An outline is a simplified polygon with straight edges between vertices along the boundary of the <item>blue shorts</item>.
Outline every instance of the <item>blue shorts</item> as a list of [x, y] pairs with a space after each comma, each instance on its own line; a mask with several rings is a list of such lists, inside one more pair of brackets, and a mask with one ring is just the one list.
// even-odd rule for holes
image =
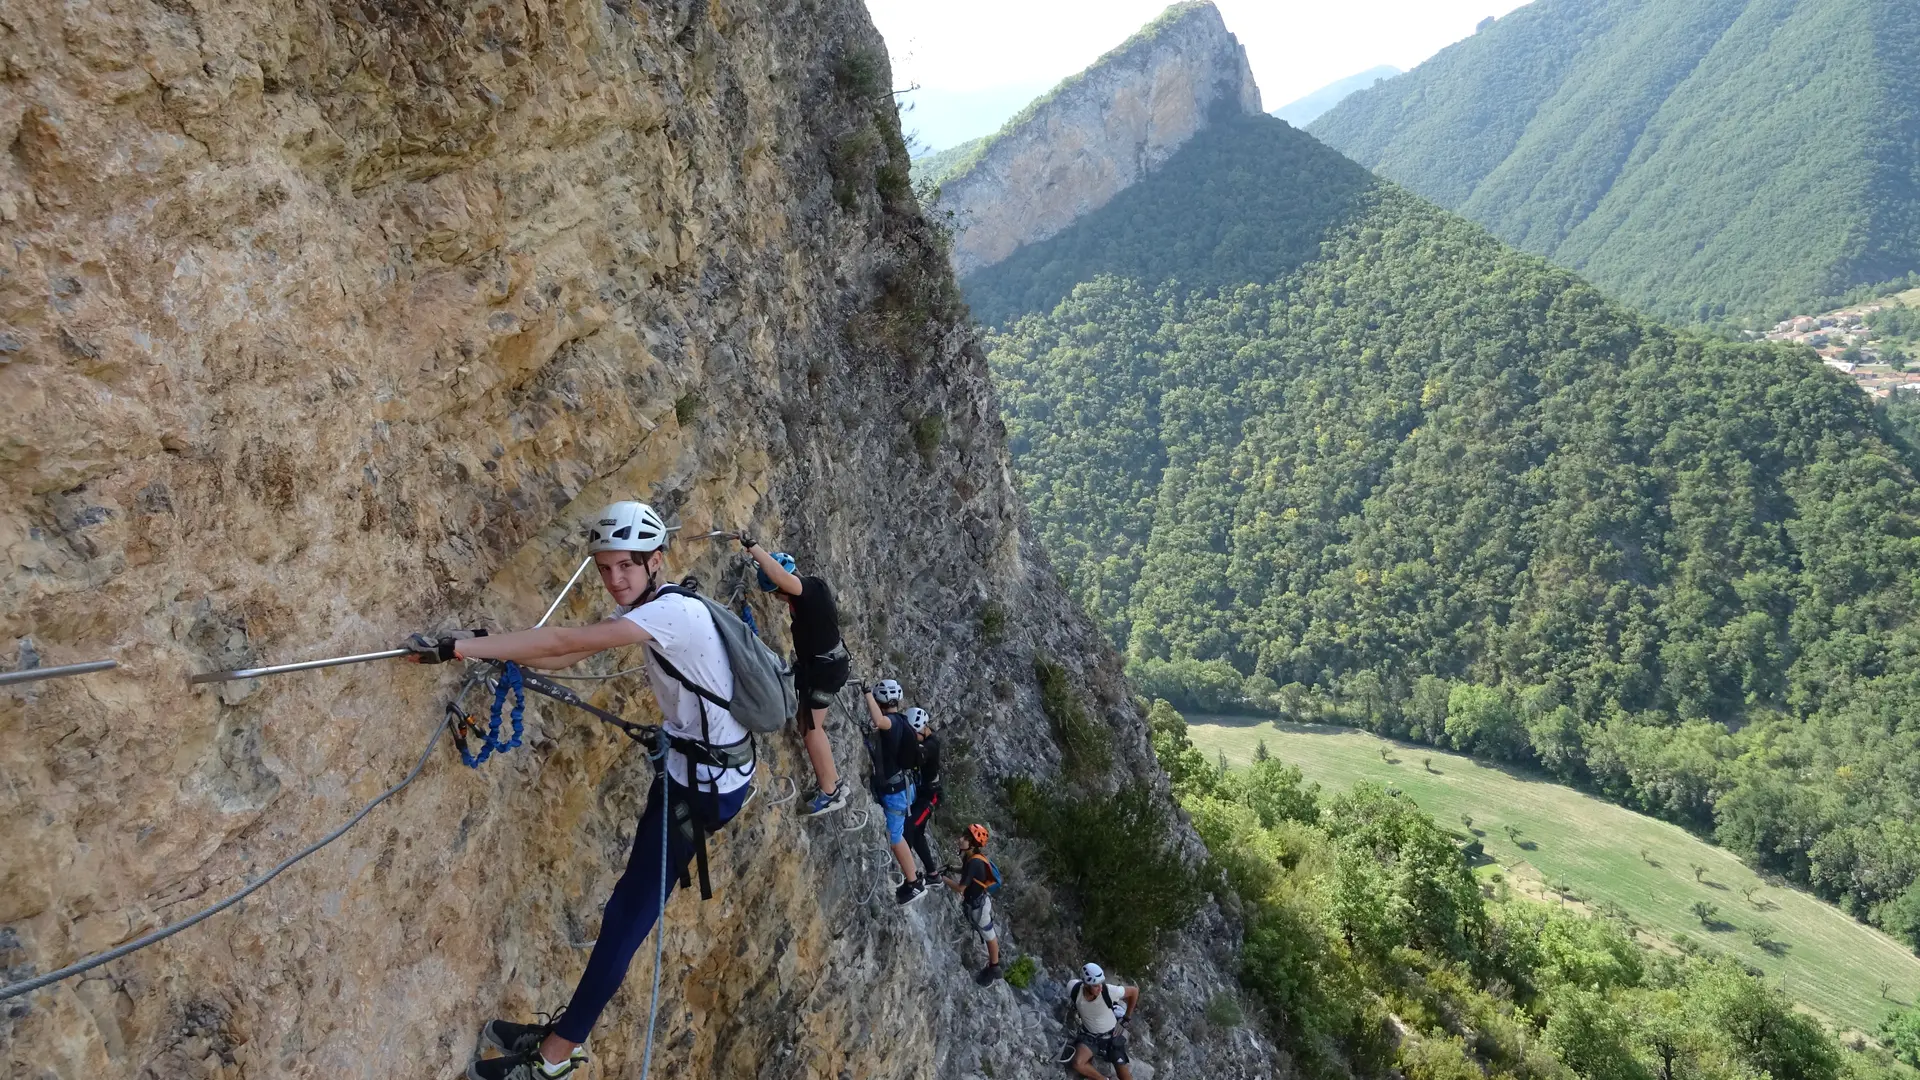
[[901, 791], [893, 794], [880, 796], [884, 810], [889, 845], [903, 842], [906, 821], [915, 796], [915, 785], [909, 784]]

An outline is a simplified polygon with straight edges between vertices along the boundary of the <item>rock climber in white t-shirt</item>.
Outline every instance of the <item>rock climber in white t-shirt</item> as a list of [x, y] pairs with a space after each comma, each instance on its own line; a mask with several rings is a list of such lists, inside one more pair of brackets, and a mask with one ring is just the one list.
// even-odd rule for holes
[[[629, 863], [605, 907], [600, 934], [568, 1007], [552, 1025], [530, 1025], [491, 1020], [483, 1036], [507, 1055], [474, 1062], [468, 1069], [469, 1080], [550, 1080], [570, 1074], [586, 1062], [583, 1043], [660, 915], [663, 892], [685, 875], [696, 848], [695, 824], [710, 833], [728, 823], [750, 796], [754, 765], [750, 735], [728, 712], [687, 689], [660, 666], [662, 657], [680, 674], [725, 701], [735, 688], [724, 644], [707, 610], [697, 598], [672, 591], [661, 593], [667, 532], [659, 516], [644, 503], [622, 502], [607, 507], [590, 532], [590, 548], [607, 591], [619, 607], [610, 619], [584, 627], [546, 627], [488, 636], [457, 635], [413, 642], [420, 660], [431, 662], [458, 659], [514, 661], [534, 668], [563, 669], [604, 650], [635, 645], [647, 646], [648, 676], [670, 738], [665, 779], [656, 776], [639, 825]], [[669, 829], [666, 857], [662, 862], [663, 795], [670, 802], [674, 828]]]
[[1079, 1023], [1071, 1066], [1078, 1075], [1096, 1080], [1105, 1080], [1092, 1064], [1096, 1054], [1104, 1061], [1113, 1065], [1118, 1080], [1132, 1080], [1126, 1025], [1139, 1001], [1139, 988], [1107, 983], [1103, 969], [1098, 964], [1088, 963], [1083, 967], [1082, 978], [1069, 984], [1070, 1000]]

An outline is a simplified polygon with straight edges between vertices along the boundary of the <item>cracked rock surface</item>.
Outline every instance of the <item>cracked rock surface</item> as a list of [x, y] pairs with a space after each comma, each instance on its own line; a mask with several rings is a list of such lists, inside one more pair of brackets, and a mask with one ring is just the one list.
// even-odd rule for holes
[[[0, 691], [0, 972], [9, 983], [127, 941], [232, 892], [396, 782], [419, 755], [461, 673], [389, 662], [188, 689], [190, 672], [387, 649], [412, 629], [531, 625], [579, 562], [578, 527], [607, 500], [645, 497], [693, 533], [750, 525], [836, 584], [859, 671], [895, 674], [944, 727], [980, 813], [1007, 776], [1053, 777], [1060, 763], [1034, 688], [1032, 654], [1056, 656], [1116, 739], [1115, 773], [1158, 776], [1117, 662], [1065, 596], [1024, 529], [984, 360], [963, 316], [942, 245], [911, 198], [882, 42], [851, 0], [0, 0], [0, 386], [9, 410], [0, 432], [0, 642], [6, 666], [116, 658], [119, 670]], [[339, 841], [209, 923], [81, 977], [0, 1005], [0, 1070], [26, 1079], [449, 1076], [464, 1070], [483, 1020], [564, 1005], [626, 857], [649, 775], [644, 756], [588, 717], [532, 700], [525, 746], [469, 771], [442, 741], [417, 781]], [[1054, 1003], [1077, 955], [1045, 955], [1033, 990], [971, 984], [982, 954], [947, 896], [893, 908], [878, 814], [805, 822], [772, 779], [714, 848], [715, 900], [678, 892], [668, 907], [654, 1076], [816, 1079], [1056, 1076]], [[1264, 1077], [1287, 1071], [1248, 1030], [1209, 1031], [1201, 1010], [1230, 987], [1237, 927], [1210, 908], [1146, 979], [1136, 1055], [1161, 1077]], [[637, 1076], [649, 1003], [650, 943], [590, 1044], [593, 1076]], [[1058, 912], [1023, 841], [1007, 839], [1009, 954]], [[742, 568], [725, 545], [684, 543], [670, 565], [728, 596]], [[642, 681], [586, 684], [597, 702], [645, 721], [654, 707]], [[801, 778], [806, 765], [791, 733], [761, 739], [766, 773]], [[851, 693], [831, 724], [842, 769], [860, 771]], [[590, 575], [556, 617], [598, 618], [604, 601]], [[785, 616], [758, 600], [761, 625], [783, 637]], [[639, 660], [621, 655], [586, 665], [603, 674]], [[988, 603], [1005, 613], [1004, 633], [986, 633]]]

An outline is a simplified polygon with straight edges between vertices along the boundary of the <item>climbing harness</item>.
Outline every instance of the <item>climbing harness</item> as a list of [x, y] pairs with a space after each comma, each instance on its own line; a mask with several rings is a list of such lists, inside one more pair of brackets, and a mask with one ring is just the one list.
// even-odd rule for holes
[[573, 690], [542, 676], [520, 669], [518, 678], [525, 689], [584, 711], [619, 730], [630, 739], [649, 748], [650, 753], [662, 740], [663, 730], [656, 726], [635, 723], [586, 701]]
[[118, 662], [109, 659], [58, 666], [30, 668], [11, 672], [0, 673], [0, 686], [20, 684], [49, 679], [67, 677], [112, 669], [118, 666]]
[[[469, 749], [467, 735], [475, 729], [473, 718], [461, 709], [457, 699], [449, 702], [446, 708], [448, 722], [453, 726], [456, 746], [464, 763], [470, 768], [477, 768], [496, 752], [505, 753], [522, 745], [524, 731], [525, 691], [524, 677], [521, 668], [512, 661], [499, 664], [500, 674], [496, 682], [488, 729], [482, 737], [477, 754]], [[510, 691], [514, 698], [511, 714], [511, 738], [503, 743], [499, 737], [503, 720], [502, 711]]]

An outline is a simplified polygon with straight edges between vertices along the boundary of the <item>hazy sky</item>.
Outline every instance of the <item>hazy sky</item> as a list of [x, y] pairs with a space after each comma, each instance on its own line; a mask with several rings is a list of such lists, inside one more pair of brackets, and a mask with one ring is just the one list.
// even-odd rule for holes
[[[866, 0], [873, 19], [889, 43], [897, 88], [917, 83], [935, 93], [921, 96], [919, 126], [946, 130], [951, 118], [931, 114], [964, 100], [973, 112], [999, 110], [998, 98], [1016, 97], [1031, 87], [1044, 88], [1085, 67], [1167, 7], [1167, 0]], [[1267, 109], [1272, 110], [1333, 81], [1385, 63], [1408, 70], [1446, 45], [1468, 36], [1483, 17], [1505, 15], [1525, 0], [1215, 0], [1228, 26], [1246, 48]]]

